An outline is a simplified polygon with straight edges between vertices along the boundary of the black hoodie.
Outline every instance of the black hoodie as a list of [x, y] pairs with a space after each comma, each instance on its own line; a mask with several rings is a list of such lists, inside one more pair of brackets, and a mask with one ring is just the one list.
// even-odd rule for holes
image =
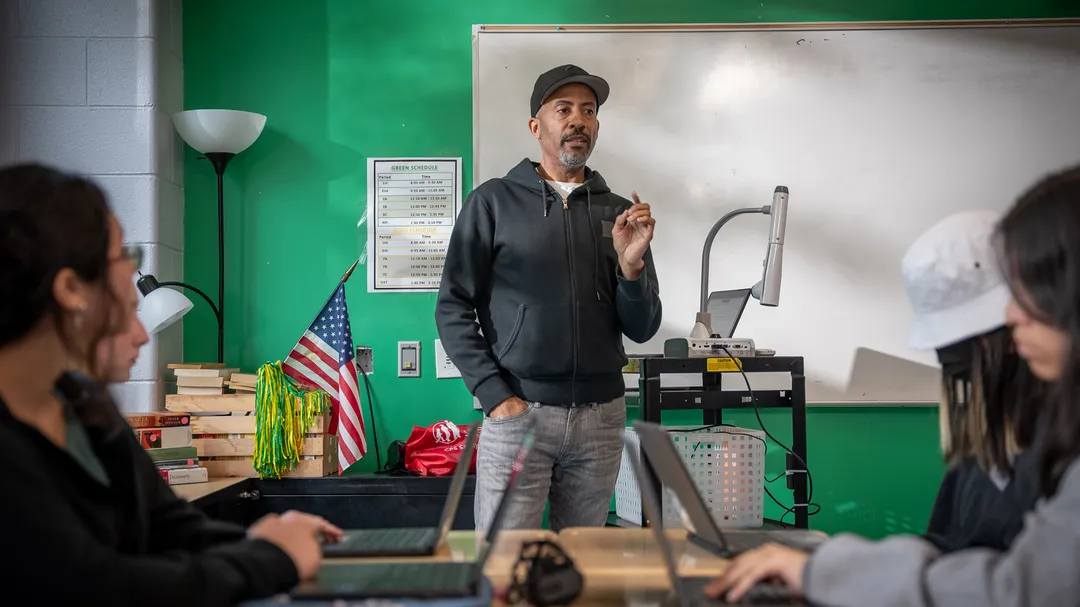
[[625, 393], [621, 370], [627, 361], [622, 344], [622, 334], [641, 344], [655, 335], [660, 325], [662, 310], [651, 252], [644, 254], [645, 270], [633, 281], [622, 277], [610, 232], [616, 218], [633, 203], [611, 192], [600, 173], [585, 168], [585, 182], [564, 201], [537, 172], [538, 164], [525, 159], [502, 178], [491, 179], [473, 190], [464, 203], [448, 247], [435, 314], [440, 337], [449, 356], [486, 413], [511, 396], [546, 404], [568, 406], [610, 401]]
[[0, 583], [12, 604], [135, 606], [210, 606], [229, 605], [286, 591], [298, 582], [297, 570], [289, 556], [278, 547], [262, 539], [249, 539], [241, 526], [214, 521], [175, 494], [99, 385], [79, 374], [68, 373], [57, 384], [57, 395], [69, 405], [72, 417], [84, 427], [92, 450], [109, 478], [106, 485], [90, 474], [69, 452], [56, 446], [36, 429], [16, 419], [0, 398], [0, 520], [5, 521], [3, 552], [9, 555], [0, 571]]

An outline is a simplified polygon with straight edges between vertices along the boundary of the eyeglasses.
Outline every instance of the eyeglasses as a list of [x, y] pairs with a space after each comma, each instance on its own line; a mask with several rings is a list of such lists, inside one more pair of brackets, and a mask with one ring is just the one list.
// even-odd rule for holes
[[141, 268], [143, 257], [143, 251], [141, 247], [136, 245], [124, 245], [122, 247], [120, 256], [109, 260], [112, 261], [131, 260], [134, 264], [136, 270], [140, 270]]

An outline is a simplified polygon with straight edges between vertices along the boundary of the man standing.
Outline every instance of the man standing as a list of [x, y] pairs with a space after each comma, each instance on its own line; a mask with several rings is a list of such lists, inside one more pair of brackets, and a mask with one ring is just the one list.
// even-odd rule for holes
[[464, 203], [449, 244], [436, 310], [437, 329], [447, 352], [487, 415], [478, 449], [475, 513], [478, 530], [489, 527], [526, 428], [534, 424], [537, 440], [504, 521], [505, 528], [540, 528], [546, 499], [550, 501], [549, 523], [555, 531], [572, 526], [598, 526], [605, 522], [622, 456], [621, 432], [627, 423], [621, 369], [626, 363], [622, 334], [641, 344], [656, 334], [662, 315], [656, 275], [649, 248], [655, 224], [648, 206], [633, 195], [633, 203], [611, 192], [601, 175], [585, 166], [600, 130], [596, 112], [609, 96], [609, 83], [570, 64], [542, 73], [532, 91], [529, 130], [541, 147], [540, 163], [525, 159], [502, 178], [491, 179], [473, 190]]

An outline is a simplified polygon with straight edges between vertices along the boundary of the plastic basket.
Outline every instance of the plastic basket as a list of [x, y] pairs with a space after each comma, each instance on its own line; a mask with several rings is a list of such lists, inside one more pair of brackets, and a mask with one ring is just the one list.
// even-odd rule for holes
[[[719, 527], [762, 527], [764, 503], [765, 438], [763, 431], [727, 426], [699, 430], [695, 427], [664, 427], [669, 433], [700, 493]], [[616, 487], [616, 513], [618, 517], [633, 523], [640, 523], [642, 510], [639, 486], [624, 452]], [[662, 491], [664, 526], [681, 526], [674, 492]], [[630, 445], [638, 449], [638, 440], [633, 428], [626, 428]]]

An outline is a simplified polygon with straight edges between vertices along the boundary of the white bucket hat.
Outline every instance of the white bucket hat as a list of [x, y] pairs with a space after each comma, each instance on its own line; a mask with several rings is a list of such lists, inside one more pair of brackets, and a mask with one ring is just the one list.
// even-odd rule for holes
[[999, 271], [992, 240], [994, 230], [1001, 214], [991, 211], [967, 211], [948, 216], [927, 230], [910, 245], [902, 260], [902, 275], [914, 315], [908, 338], [908, 346], [915, 349], [937, 349], [998, 328], [1005, 324], [1006, 307], [1012, 295]]

